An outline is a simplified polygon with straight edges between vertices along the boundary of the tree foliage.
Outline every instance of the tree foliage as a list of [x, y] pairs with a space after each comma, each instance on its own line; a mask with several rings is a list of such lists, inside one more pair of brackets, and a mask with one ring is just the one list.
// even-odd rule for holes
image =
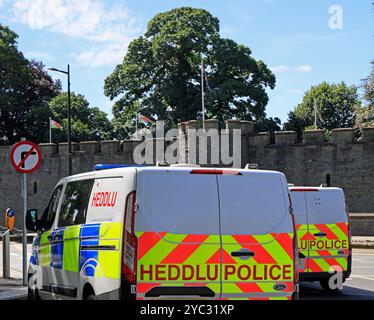
[[374, 127], [374, 60], [372, 63], [372, 69], [370, 74], [367, 78], [363, 80], [362, 84], [363, 94], [364, 106], [358, 106], [355, 111], [356, 111], [356, 127], [360, 129], [364, 127]]
[[374, 106], [374, 60], [371, 64], [371, 72], [369, 76], [365, 79], [363, 81], [362, 85], [364, 92], [363, 98], [368, 106]]
[[59, 82], [55, 82], [46, 72], [42, 63], [34, 61], [28, 61], [17, 48], [17, 34], [5, 26], [0, 25], [0, 129], [0, 143], [5, 144], [9, 144], [18, 141], [23, 137], [30, 139], [36, 142], [42, 142], [44, 137], [48, 131], [45, 127], [48, 127], [48, 108], [46, 104], [50, 99], [59, 94], [61, 87]]
[[[91, 108], [88, 102], [83, 95], [72, 93], [71, 98], [72, 134], [71, 134], [72, 141], [78, 142], [83, 141], [97, 141], [106, 140], [112, 138], [112, 127], [111, 122], [107, 119], [107, 114], [96, 107]], [[67, 141], [68, 119], [67, 114], [68, 94], [65, 92], [50, 100], [49, 105], [52, 118], [63, 126], [63, 131], [53, 130], [53, 142], [63, 142]]]
[[221, 38], [219, 34], [219, 20], [204, 10], [183, 7], [156, 15], [149, 23], [145, 35], [134, 40], [129, 46], [128, 51], [123, 61], [105, 81], [105, 94], [113, 100], [117, 99], [113, 111], [117, 125], [131, 121], [138, 112], [156, 120], [161, 119], [171, 126], [179, 122], [201, 117], [201, 78], [200, 74], [201, 56], [203, 54], [208, 80], [206, 87], [206, 106], [208, 118], [216, 118], [222, 121], [236, 117], [247, 120], [260, 120], [265, 118], [265, 108], [268, 102], [266, 88], [275, 88], [275, 77], [264, 62], [253, 59], [250, 49], [231, 40]]
[[354, 110], [360, 103], [356, 86], [348, 86], [343, 82], [336, 84], [331, 84], [324, 82], [316, 86], [313, 86], [304, 96], [303, 101], [296, 107], [294, 111], [290, 112], [288, 120], [284, 127], [287, 130], [294, 130], [301, 134], [304, 129], [310, 129], [314, 128], [315, 116], [315, 105], [317, 109], [317, 125], [318, 129], [322, 129], [331, 130], [337, 128], [344, 128], [353, 127], [355, 120], [355, 115]]
[[266, 118], [256, 123], [255, 130], [258, 132], [267, 132], [272, 133], [272, 134], [276, 132], [281, 131], [281, 125], [282, 123], [280, 118], [276, 117], [275, 118], [269, 117], [271, 118]]
[[[53, 142], [62, 142], [67, 140], [67, 93], [61, 94], [61, 81], [54, 81], [47, 73], [43, 64], [34, 60], [28, 61], [17, 48], [17, 34], [8, 28], [0, 24], [0, 144], [10, 144], [19, 141], [22, 136], [37, 143], [49, 141], [49, 117], [63, 124], [64, 131], [53, 130]], [[98, 108], [90, 108], [88, 102], [83, 96], [72, 94], [72, 139], [76, 141], [89, 140], [100, 140], [112, 138], [112, 126], [105, 113]]]

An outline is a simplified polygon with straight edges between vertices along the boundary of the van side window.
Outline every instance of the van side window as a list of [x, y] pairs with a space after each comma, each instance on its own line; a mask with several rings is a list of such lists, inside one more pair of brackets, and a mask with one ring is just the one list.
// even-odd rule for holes
[[61, 185], [55, 189], [48, 206], [45, 210], [42, 216], [41, 221], [41, 225], [42, 229], [47, 230], [48, 230], [52, 227], [57, 211], [58, 205], [62, 191], [63, 186]]
[[91, 191], [93, 186], [94, 180], [86, 180], [82, 181], [79, 181], [68, 183], [66, 189], [61, 207], [58, 226], [61, 227], [65, 227], [75, 225], [80, 225], [85, 223], [88, 203], [90, 196]]

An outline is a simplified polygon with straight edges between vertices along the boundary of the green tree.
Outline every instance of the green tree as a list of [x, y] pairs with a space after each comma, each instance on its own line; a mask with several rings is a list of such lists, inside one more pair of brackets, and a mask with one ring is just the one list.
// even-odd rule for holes
[[[97, 107], [91, 108], [88, 102], [83, 95], [72, 93], [71, 96], [72, 133], [71, 140], [76, 142], [85, 141], [99, 141], [112, 138], [112, 127], [111, 123], [108, 119], [106, 114]], [[63, 131], [53, 130], [53, 142], [63, 142], [67, 140], [68, 121], [67, 114], [68, 94], [65, 92], [50, 100], [49, 105], [52, 118], [63, 126]]]
[[371, 68], [372, 67], [370, 75], [365, 79], [363, 81], [362, 85], [364, 92], [363, 98], [368, 106], [374, 106], [374, 60], [371, 64]]
[[48, 117], [46, 102], [59, 93], [61, 89], [60, 83], [53, 81], [51, 77], [47, 74], [42, 63], [25, 59], [22, 53], [17, 49], [17, 34], [8, 28], [0, 24], [0, 128], [0, 143], [5, 144], [11, 144], [17, 141], [22, 137], [38, 142], [42, 141], [47, 131], [48, 121], [44, 118]]
[[270, 117], [271, 118], [266, 118], [256, 124], [255, 129], [258, 132], [265, 132], [274, 133], [280, 131], [281, 131], [281, 120], [277, 117], [274, 118]]
[[162, 119], [170, 126], [175, 126], [177, 122], [201, 118], [201, 94], [200, 77], [201, 55], [203, 55], [208, 80], [206, 86], [206, 103], [207, 115], [210, 119], [214, 117], [222, 121], [236, 117], [248, 120], [260, 120], [265, 118], [265, 108], [268, 102], [266, 87], [275, 88], [275, 77], [263, 62], [252, 58], [250, 49], [231, 40], [221, 38], [219, 34], [219, 20], [204, 10], [183, 7], [156, 15], [149, 23], [145, 35], [135, 40], [130, 44], [124, 60], [105, 81], [105, 94], [113, 100], [118, 98], [113, 109], [116, 123], [120, 122], [127, 123], [139, 112], [155, 120]]
[[363, 80], [362, 84], [363, 94], [364, 106], [357, 106], [355, 110], [356, 112], [356, 128], [360, 129], [364, 127], [369, 127], [374, 126], [374, 60], [372, 63], [372, 69], [370, 74], [367, 78]]
[[331, 84], [324, 82], [316, 86], [313, 86], [304, 96], [303, 100], [295, 109], [295, 110], [289, 113], [289, 118], [284, 127], [287, 130], [295, 130], [301, 135], [303, 130], [314, 128], [315, 116], [315, 109], [317, 109], [317, 128], [322, 129], [331, 130], [337, 128], [344, 128], [353, 127], [355, 120], [355, 115], [354, 111], [356, 106], [360, 105], [360, 101], [358, 95], [356, 86], [348, 86], [343, 82], [336, 84]]

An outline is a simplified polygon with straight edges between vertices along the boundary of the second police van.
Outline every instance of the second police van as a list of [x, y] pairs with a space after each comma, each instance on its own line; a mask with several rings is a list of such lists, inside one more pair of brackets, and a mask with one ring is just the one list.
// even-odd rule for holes
[[277, 299], [290, 300], [298, 294], [297, 242], [293, 218], [290, 207], [286, 177], [278, 172], [251, 170], [191, 168], [187, 167], [166, 167], [120, 168], [83, 174], [61, 180], [57, 185], [47, 208], [39, 219], [36, 210], [29, 210], [27, 217], [28, 229], [39, 232], [34, 241], [29, 270], [29, 298], [42, 299], [196, 299], [245, 299], [264, 300]]
[[296, 221], [299, 246], [300, 281], [319, 281], [323, 289], [327, 291], [336, 291], [340, 288], [337, 283], [333, 281], [330, 284], [330, 278], [338, 272], [342, 277], [342, 284], [350, 276], [352, 265], [352, 251], [348, 209], [347, 210], [344, 192], [341, 188], [307, 187], [290, 187], [290, 193]]

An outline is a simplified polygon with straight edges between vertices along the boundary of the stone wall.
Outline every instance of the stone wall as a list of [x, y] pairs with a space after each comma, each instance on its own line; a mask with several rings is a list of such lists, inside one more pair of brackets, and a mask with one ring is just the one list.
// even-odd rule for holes
[[[285, 173], [289, 182], [301, 186], [318, 186], [326, 182], [327, 176], [330, 176], [331, 186], [341, 187], [345, 189], [348, 205], [351, 212], [364, 213], [374, 212], [374, 128], [364, 129], [361, 141], [355, 141], [353, 129], [341, 129], [333, 130], [331, 141], [326, 141], [324, 130], [308, 131], [304, 132], [304, 143], [297, 143], [296, 132], [280, 132], [275, 134], [275, 144], [271, 144], [272, 139], [268, 133], [255, 134], [253, 122], [232, 120], [227, 122], [225, 130], [219, 131], [218, 140], [227, 135], [232, 139], [233, 129], [241, 129], [241, 163], [243, 168], [246, 164], [258, 164], [260, 169], [281, 171]], [[67, 163], [68, 163], [67, 144], [40, 144], [43, 157], [43, 164], [37, 172], [28, 176], [28, 185], [29, 207], [41, 210], [46, 206], [52, 191], [57, 182], [68, 174]], [[104, 141], [100, 142], [82, 142], [78, 144], [73, 144], [73, 173], [79, 173], [91, 171], [96, 164], [104, 163], [109, 164], [134, 164], [133, 153], [141, 141]], [[5, 208], [10, 207], [15, 209], [20, 218], [22, 205], [20, 186], [21, 178], [20, 174], [15, 173], [8, 160], [10, 147], [0, 147], [0, 213], [4, 212]], [[179, 124], [178, 144], [179, 148], [179, 163], [186, 163], [191, 162], [189, 155], [191, 139], [191, 129], [198, 129], [202, 127], [202, 123], [195, 121]], [[218, 121], [209, 119], [206, 123], [207, 137], [210, 129], [218, 129]], [[212, 149], [212, 136], [208, 140], [208, 166], [217, 165], [212, 163], [209, 154]], [[163, 151], [157, 153], [156, 148], [152, 158], [154, 163], [158, 160], [163, 161]], [[151, 144], [164, 143], [159, 139], [147, 140]], [[21, 222], [18, 217], [16, 224], [19, 228]], [[173, 142], [165, 142], [165, 148]], [[230, 143], [231, 154], [233, 149]], [[2, 218], [0, 224], [3, 225]]]

